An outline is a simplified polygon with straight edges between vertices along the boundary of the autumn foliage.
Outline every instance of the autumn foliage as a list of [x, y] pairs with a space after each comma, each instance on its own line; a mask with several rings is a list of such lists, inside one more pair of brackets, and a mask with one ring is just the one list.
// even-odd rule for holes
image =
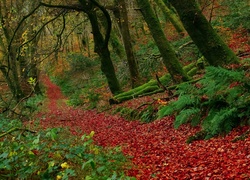
[[121, 146], [125, 154], [132, 156], [134, 167], [127, 174], [141, 180], [150, 179], [249, 179], [250, 175], [250, 166], [249, 162], [250, 154], [250, 141], [249, 137], [245, 139], [232, 142], [236, 137], [247, 131], [248, 127], [244, 126], [236, 129], [227, 135], [207, 140], [196, 141], [190, 144], [186, 144], [187, 137], [200, 130], [199, 127], [193, 128], [188, 125], [183, 125], [177, 130], [173, 128], [174, 117], [169, 116], [148, 124], [137, 121], [127, 121], [118, 115], [110, 115], [103, 113], [98, 113], [94, 110], [88, 111], [84, 111], [80, 109], [75, 109], [66, 106], [63, 95], [61, 94], [60, 89], [47, 78], [43, 78], [47, 88], [48, 104], [48, 108], [47, 112], [40, 113], [37, 117], [41, 117], [41, 123], [44, 128], [54, 126], [70, 127], [72, 133], [77, 135], [82, 132], [89, 133], [95, 131], [94, 139], [97, 144], [103, 146]]

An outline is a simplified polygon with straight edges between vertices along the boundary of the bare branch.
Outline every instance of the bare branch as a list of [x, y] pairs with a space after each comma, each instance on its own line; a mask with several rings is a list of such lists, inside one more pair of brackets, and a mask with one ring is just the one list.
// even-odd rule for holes
[[35, 12], [41, 5], [39, 4], [38, 6], [34, 8], [31, 12], [22, 18], [22, 19], [19, 23], [17, 27], [14, 32], [13, 36], [12, 36], [8, 46], [8, 52], [10, 52], [12, 43], [17, 32], [21, 26], [23, 22]]
[[28, 129], [15, 127], [13, 128], [12, 128], [6, 132], [1, 134], [0, 133], [0, 138], [1, 138], [7, 135], [13, 133], [11, 132], [20, 131], [26, 131], [32, 133], [36, 133], [38, 132]]
[[82, 6], [78, 4], [69, 5], [65, 6], [67, 5], [56, 5], [48, 4], [41, 2], [40, 1], [40, 5], [46, 7], [53, 8], [57, 8], [69, 10], [73, 10], [83, 12], [81, 11], [86, 12], [84, 9], [85, 8], [80, 7]]
[[61, 16], [65, 11], [64, 10], [61, 12], [55, 17], [51, 19], [42, 25], [41, 27], [30, 40], [27, 41], [20, 45], [18, 49], [18, 54], [20, 54], [21, 48], [27, 44], [33, 41], [44, 28], [46, 26], [50, 23], [52, 22]]

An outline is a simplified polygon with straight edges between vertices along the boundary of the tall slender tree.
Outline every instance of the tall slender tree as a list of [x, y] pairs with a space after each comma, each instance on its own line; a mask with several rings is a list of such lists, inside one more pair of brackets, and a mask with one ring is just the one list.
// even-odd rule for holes
[[[111, 25], [111, 19], [109, 14], [107, 10], [96, 1], [94, 0], [77, 0], [77, 2], [69, 3], [65, 3], [65, 5], [57, 4], [49, 4], [41, 2], [40, 4], [43, 6], [53, 8], [58, 8], [66, 10], [75, 10], [77, 11], [86, 13], [91, 24], [93, 37], [94, 41], [94, 51], [99, 55], [101, 62], [101, 69], [107, 79], [108, 85], [112, 93], [112, 94], [116, 94], [120, 92], [121, 89], [117, 78], [116, 75], [114, 66], [110, 56], [110, 52], [108, 47], [109, 37], [110, 39]], [[100, 9], [106, 19], [107, 23], [107, 28], [104, 36], [101, 32], [101, 31], [98, 20], [97, 14], [96, 11]]]
[[129, 29], [128, 22], [128, 18], [126, 4], [125, 0], [115, 0], [115, 10], [113, 11], [118, 23], [121, 33], [123, 41], [125, 48], [130, 74], [131, 83], [132, 87], [135, 87], [139, 80], [139, 75], [138, 66], [135, 57], [133, 49], [131, 42], [130, 30]]
[[[95, 51], [99, 56], [101, 60], [101, 69], [102, 71], [105, 75], [107, 79], [108, 83], [110, 89], [113, 94], [119, 93], [121, 89], [117, 78], [116, 76], [114, 67], [110, 56], [110, 52], [108, 46], [108, 42], [110, 37], [111, 27], [111, 20], [109, 14], [105, 8], [95, 1], [94, 0], [88, 1], [83, 0], [79, 0], [79, 1], [83, 8], [85, 13], [87, 14], [90, 21], [92, 27], [92, 31], [94, 39], [95, 45]], [[96, 13], [96, 8], [98, 8], [102, 11], [106, 18], [107, 22], [107, 28], [105, 38], [101, 33], [101, 31], [99, 27], [98, 20]]]
[[[10, 89], [15, 100], [18, 101], [24, 97], [24, 94], [21, 87], [21, 82], [19, 76], [19, 71], [17, 59], [18, 55], [17, 53], [18, 49], [18, 45], [20, 45], [19, 38], [21, 38], [23, 31], [16, 32], [16, 37], [14, 37], [12, 28], [16, 26], [17, 26], [18, 22], [20, 19], [18, 15], [22, 14], [21, 10], [21, 6], [17, 1], [13, 1], [12, 4], [10, 2], [6, 1], [0, 1], [0, 26], [2, 31], [0, 33], [0, 43], [1, 51], [0, 68], [1, 72], [7, 83]], [[16, 11], [11, 11], [7, 10], [12, 6], [10, 5], [14, 5], [13, 9]], [[14, 43], [12, 44], [13, 41], [15, 41], [15, 45]], [[10, 19], [8, 18], [11, 17]]]
[[163, 13], [167, 21], [168, 19], [173, 25], [177, 31], [180, 35], [183, 35], [185, 31], [185, 29], [182, 24], [182, 23], [179, 18], [177, 14], [169, 8], [168, 8], [167, 4], [166, 6], [162, 0], [155, 0], [156, 3], [159, 7]]
[[192, 39], [211, 66], [221, 66], [225, 64], [232, 63], [239, 63], [238, 59], [231, 49], [225, 44], [215, 31], [202, 13], [202, 11], [196, 1], [197, 0], [164, 0], [165, 3], [168, 3], [168, 1], [174, 6], [178, 13], [185, 28]]
[[171, 76], [174, 81], [177, 82], [184, 81], [189, 79], [187, 75], [184, 71], [182, 67], [175, 54], [175, 52], [173, 48], [169, 42], [168, 41], [162, 29], [159, 21], [154, 13], [150, 4], [149, 0], [137, 0], [137, 2], [139, 6], [143, 16], [149, 28], [155, 42], [162, 56], [164, 65], [165, 65]]

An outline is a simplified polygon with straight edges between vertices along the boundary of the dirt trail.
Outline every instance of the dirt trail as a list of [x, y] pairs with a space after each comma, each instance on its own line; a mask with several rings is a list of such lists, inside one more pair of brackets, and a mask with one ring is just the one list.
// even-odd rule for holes
[[51, 82], [48, 77], [44, 77], [43, 81], [47, 89], [48, 105], [48, 111], [39, 115], [41, 118], [41, 123], [44, 127], [59, 126], [69, 126], [74, 134], [79, 130], [88, 134], [92, 129], [95, 133], [94, 140], [98, 145], [107, 146], [114, 146], [121, 145], [125, 154], [133, 156], [133, 162], [137, 168], [130, 171], [129, 174], [137, 177], [137, 179], [145, 180], [152, 179], [211, 179], [250, 179], [250, 138], [234, 143], [230, 142], [234, 137], [245, 131], [248, 127], [238, 128], [225, 137], [215, 138], [205, 141], [198, 141], [189, 145], [185, 143], [187, 137], [198, 130], [187, 126], [183, 126], [177, 130], [173, 129], [173, 117], [167, 117], [149, 124], [142, 124], [137, 121], [127, 121], [117, 115], [113, 116], [102, 113], [98, 113], [95, 111], [85, 111], [80, 109], [76, 109], [67, 106], [63, 99], [65, 99], [60, 90], [60, 88]]

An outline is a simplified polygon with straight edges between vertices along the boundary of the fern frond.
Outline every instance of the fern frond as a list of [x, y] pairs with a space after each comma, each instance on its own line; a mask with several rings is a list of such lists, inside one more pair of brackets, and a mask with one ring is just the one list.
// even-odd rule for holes
[[189, 109], [185, 109], [180, 112], [176, 117], [176, 119], [174, 123], [174, 128], [177, 128], [175, 129], [179, 128], [179, 126], [183, 124], [188, 122], [190, 120], [195, 116], [197, 116], [198, 113], [199, 115], [200, 109], [198, 108], [193, 108]]
[[235, 88], [228, 89], [225, 96], [226, 96], [225, 98], [226, 102], [231, 103], [237, 102], [239, 98], [242, 94], [244, 91], [245, 90], [241, 87], [239, 86], [237, 87], [233, 87]]
[[245, 78], [244, 71], [238, 71], [230, 70], [220, 67], [216, 67], [210, 66], [206, 68], [206, 76], [216, 80], [219, 81], [221, 80], [225, 81], [230, 80], [242, 82], [243, 79]]
[[208, 115], [204, 120], [202, 125], [205, 131], [206, 131], [211, 135], [213, 136], [220, 133], [224, 132], [228, 132], [232, 129], [234, 122], [233, 122], [235, 118], [237, 115], [237, 110], [239, 110], [235, 107], [231, 108], [224, 108], [219, 110], [215, 109], [211, 109]]
[[194, 84], [187, 83], [183, 83], [179, 85], [178, 85], [176, 93], [180, 95], [189, 94], [195, 94], [199, 92], [199, 89], [194, 86], [192, 85]]
[[[241, 123], [240, 119], [245, 119], [250, 116], [250, 79], [247, 71], [239, 70], [230, 70], [219, 67], [206, 67], [206, 73], [203, 78], [194, 85], [186, 83], [178, 86], [177, 94], [179, 94], [178, 100], [163, 108], [159, 111], [160, 117], [161, 117], [175, 113], [177, 115], [174, 123], [174, 127], [177, 128], [181, 125], [189, 122], [193, 125], [198, 125], [200, 122], [207, 138], [210, 138], [221, 133], [228, 132]], [[206, 115], [201, 124], [201, 116]]]
[[161, 117], [167, 116], [173, 114], [176, 110], [176, 109], [173, 103], [169, 104], [167, 106], [163, 106], [158, 112], [157, 114], [158, 118], [163, 118]]
[[179, 95], [178, 101], [175, 102], [175, 105], [176, 109], [180, 110], [186, 107], [191, 105], [194, 106], [198, 104], [199, 104], [199, 99], [198, 97], [191, 94], [185, 94], [180, 96]]

